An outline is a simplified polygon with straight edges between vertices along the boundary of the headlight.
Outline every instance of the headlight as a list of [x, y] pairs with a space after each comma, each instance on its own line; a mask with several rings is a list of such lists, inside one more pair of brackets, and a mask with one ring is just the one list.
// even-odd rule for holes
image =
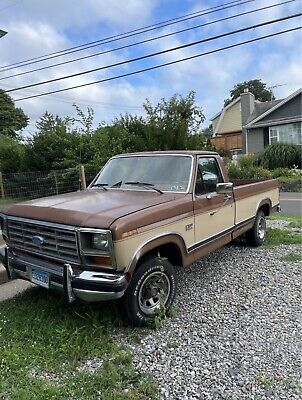
[[103, 251], [107, 251], [109, 247], [108, 235], [102, 233], [92, 234], [92, 247]]

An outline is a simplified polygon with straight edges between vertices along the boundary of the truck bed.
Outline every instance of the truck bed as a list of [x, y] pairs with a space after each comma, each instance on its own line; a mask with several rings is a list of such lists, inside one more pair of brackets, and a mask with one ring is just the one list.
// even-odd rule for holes
[[236, 206], [235, 223], [238, 224], [251, 218], [255, 217], [255, 212], [258, 210], [262, 203], [269, 199], [270, 209], [277, 206], [279, 203], [279, 182], [275, 179], [266, 180], [256, 179], [233, 179], [229, 180], [234, 184], [234, 197]]

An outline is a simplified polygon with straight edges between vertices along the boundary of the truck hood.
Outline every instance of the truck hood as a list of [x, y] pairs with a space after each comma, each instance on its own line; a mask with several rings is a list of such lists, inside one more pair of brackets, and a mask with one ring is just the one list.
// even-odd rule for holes
[[160, 194], [152, 191], [123, 190], [117, 189], [110, 189], [106, 191], [102, 189], [88, 189], [87, 191], [71, 193], [55, 196], [14, 204], [5, 211], [6, 215], [70, 225], [93, 228], [109, 228], [112, 223], [117, 219], [135, 212], [139, 211], [174, 200], [176, 195], [169, 193]]

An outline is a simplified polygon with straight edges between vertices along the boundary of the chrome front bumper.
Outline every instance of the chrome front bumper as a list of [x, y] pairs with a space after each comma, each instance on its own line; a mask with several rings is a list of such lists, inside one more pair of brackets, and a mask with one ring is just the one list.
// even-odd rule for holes
[[71, 265], [66, 263], [61, 265], [39, 260], [34, 260], [27, 257], [13, 255], [6, 247], [0, 249], [0, 260], [6, 268], [9, 279], [21, 278], [25, 280], [32, 281], [32, 269], [38, 269], [49, 274], [49, 289], [53, 289], [61, 291], [69, 303], [78, 298], [87, 302], [93, 302], [117, 299], [123, 296], [128, 284], [125, 274], [114, 272], [106, 272], [86, 271], [76, 272]]

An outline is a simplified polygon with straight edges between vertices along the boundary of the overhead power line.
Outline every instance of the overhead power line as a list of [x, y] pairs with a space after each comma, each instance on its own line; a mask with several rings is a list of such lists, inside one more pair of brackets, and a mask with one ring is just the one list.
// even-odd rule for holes
[[5, 91], [7, 92], [12, 92], [33, 87], [47, 84], [67, 79], [89, 74], [95, 72], [130, 63], [161, 55], [183, 49], [207, 42], [225, 37], [239, 33], [249, 30], [273, 24], [283, 21], [298, 17], [302, 15], [301, 12], [292, 15], [272, 20], [242, 28], [232, 31], [210, 37], [178, 46], [160, 51], [142, 56], [122, 61], [108, 65], [95, 68], [72, 74], [60, 77], [38, 82], [27, 85], [22, 86]]
[[[140, 110], [144, 107], [141, 105], [134, 105], [114, 103], [95, 100], [82, 98], [77, 96], [76, 101], [73, 97], [61, 96], [52, 96], [44, 100], [51, 101], [59, 101], [68, 104], [74, 104], [86, 106], [92, 105], [96, 105], [102, 107], [100, 108], [118, 109], [122, 110], [123, 109]], [[28, 89], [23, 92], [26, 94], [36, 94], [38, 93], [32, 90]], [[11, 87], [7, 85], [2, 85], [3, 87], [7, 89], [11, 89]]]
[[176, 64], [182, 62], [198, 58], [203, 56], [213, 54], [225, 50], [233, 48], [247, 44], [255, 42], [268, 38], [273, 37], [302, 29], [302, 26], [297, 27], [277, 32], [256, 38], [248, 40], [238, 43], [226, 46], [213, 50], [180, 59], [165, 63], [153, 66], [146, 68], [123, 74], [91, 82], [70, 87], [55, 90], [21, 98], [13, 100], [16, 101], [20, 101], [44, 96], [52, 94], [59, 93], [70, 90], [90, 86], [95, 84], [107, 82], [126, 77], [131, 76], [149, 71]]
[[18, 0], [14, 2], [10, 4], [9, 4], [6, 6], [0, 9], [1, 13], [2, 12], [7, 9], [11, 7], [17, 5], [15, 4], [21, 3], [22, 0]]
[[196, 18], [213, 13], [249, 3], [258, 0], [236, 0], [213, 7], [208, 8], [189, 14], [145, 27], [101, 39], [59, 51], [17, 62], [0, 67], [1, 72], [3, 72], [20, 67], [26, 66], [35, 63], [49, 60], [50, 59], [63, 56], [80, 51], [82, 51], [90, 48], [135, 36], [168, 26]]
[[188, 28], [183, 29], [162, 35], [126, 45], [118, 47], [104, 51], [92, 54], [66, 61], [61, 62], [46, 66], [37, 68], [30, 70], [17, 73], [7, 76], [0, 78], [0, 81], [8, 79], [15, 77], [24, 75], [48, 69], [55, 67], [69, 64], [78, 61], [83, 60], [94, 57], [129, 48], [135, 46], [147, 43], [174, 35], [182, 33], [193, 30], [199, 28], [207, 26], [220, 22], [225, 21], [257, 12], [281, 6], [290, 3], [298, 1], [296, 0], [289, 0], [267, 6], [247, 11], [211, 21]]

